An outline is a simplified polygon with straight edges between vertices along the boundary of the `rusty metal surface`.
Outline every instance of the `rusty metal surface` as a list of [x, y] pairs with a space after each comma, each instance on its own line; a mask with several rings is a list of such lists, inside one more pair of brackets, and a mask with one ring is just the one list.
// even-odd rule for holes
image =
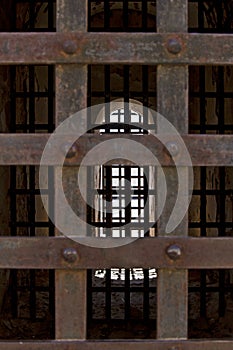
[[[233, 166], [233, 158], [232, 154], [233, 144], [233, 135], [189, 135], [181, 135], [181, 136], [190, 154], [192, 162], [194, 166]], [[0, 165], [39, 165], [41, 160], [42, 153], [50, 135], [48, 134], [0, 134]], [[96, 145], [107, 140], [117, 138], [127, 138], [139, 142], [150, 150], [158, 159], [161, 165], [165, 166], [174, 164], [172, 158], [162, 144], [156, 137], [149, 135], [134, 135], [130, 134], [118, 135], [111, 135], [85, 134], [81, 139], [76, 142], [74, 151], [71, 157], [67, 157], [64, 164], [67, 165], [79, 165], [85, 155]], [[53, 137], [53, 143], [54, 147], [51, 151], [50, 156], [44, 163], [48, 165], [57, 165], [61, 163], [68, 146], [68, 148], [72, 145], [70, 136], [64, 136], [58, 135]], [[144, 158], [136, 149], [138, 161], [144, 161], [144, 165], [151, 165], [150, 160]], [[182, 156], [182, 148], [181, 152], [177, 154], [176, 158], [177, 164], [185, 165]], [[173, 141], [170, 136], [160, 136], [161, 140], [164, 144]], [[96, 157], [89, 156], [89, 160], [87, 161], [87, 165], [96, 165]], [[132, 164], [128, 161], [122, 158], [121, 164]]]
[[[157, 293], [157, 339], [168, 339], [187, 338], [188, 328], [188, 271], [184, 269], [178, 270], [164, 269], [158, 270]], [[167, 118], [180, 133], [188, 133], [188, 66], [168, 65], [170, 66], [158, 65], [157, 70], [157, 108], [158, 112]], [[169, 0], [157, 0], [157, 29], [159, 33], [163, 33], [171, 31], [178, 32], [187, 32], [188, 24], [188, 0], [178, 0], [174, 2]], [[166, 197], [170, 199], [167, 200], [161, 217], [158, 221], [158, 236], [162, 237], [168, 234], [164, 234], [166, 226], [172, 210], [176, 202], [176, 185], [174, 180], [176, 176], [176, 169], [173, 167], [166, 167], [163, 170], [168, 181], [168, 191]], [[177, 56], [181, 55], [184, 49], [182, 41], [178, 39], [174, 38], [168, 39], [166, 47], [170, 55]], [[181, 223], [169, 235], [175, 236], [184, 236], [188, 235], [188, 221], [186, 215]], [[182, 254], [176, 260], [173, 255], [169, 255], [169, 248], [166, 254], [172, 262], [178, 261]], [[157, 175], [157, 186], [160, 187], [160, 181], [161, 177]], [[185, 176], [187, 169], [183, 167], [181, 171]], [[182, 248], [177, 245], [177, 251]], [[178, 152], [176, 158], [180, 156]], [[158, 202], [160, 197], [158, 196]]]
[[[0, 262], [0, 268], [32, 268], [41, 269], [45, 268], [54, 269], [85, 269], [94, 268], [98, 269], [103, 268], [119, 267], [123, 268], [140, 267], [149, 268], [149, 267], [177, 269], [190, 268], [188, 269], [201, 268], [233, 268], [233, 260], [232, 256], [233, 246], [233, 240], [231, 237], [215, 238], [167, 237], [147, 238], [137, 240], [130, 244], [115, 248], [93, 248], [73, 241], [64, 237], [38, 237], [34, 238], [22, 237], [17, 238], [11, 237], [0, 237], [0, 245], [1, 249]], [[171, 258], [167, 252], [168, 248], [176, 244], [181, 249], [181, 254], [178, 259]], [[74, 259], [68, 260], [64, 251], [68, 249], [74, 250], [77, 252]]]
[[[60, 63], [102, 64], [106, 63], [145, 64], [195, 64], [199, 65], [208, 64], [232, 64], [233, 60], [233, 35], [225, 34], [203, 34], [169, 33], [86, 33], [79, 31], [80, 32], [48, 33], [14, 33], [0, 33], [0, 64], [33, 63], [47, 64]], [[171, 49], [171, 41], [178, 41], [178, 47], [180, 44], [180, 51], [173, 53]]]
[[[55, 299], [55, 335], [56, 339], [85, 339], [86, 335], [86, 271], [82, 270], [76, 271], [68, 271], [56, 270], [55, 275], [55, 288], [56, 292]], [[86, 107], [87, 95], [87, 66], [73, 64], [68, 66], [60, 65], [56, 65], [56, 127], [66, 118], [80, 110]], [[78, 30], [81, 32], [85, 32], [87, 28], [87, 0], [57, 0], [57, 26], [58, 36], [71, 31]], [[72, 195], [74, 191], [72, 187], [68, 186], [70, 179], [70, 175], [77, 173], [77, 168], [73, 167], [72, 169], [63, 172], [63, 181], [64, 187], [68, 187], [67, 195], [73, 207], [80, 212], [80, 207], [83, 203], [72, 199]], [[72, 55], [77, 44], [70, 43], [65, 40], [62, 45], [63, 49], [59, 49], [62, 55]], [[60, 191], [59, 187], [55, 186], [55, 221], [58, 216], [64, 217], [59, 204], [59, 199]], [[62, 250], [61, 254], [64, 261], [69, 264], [72, 259], [72, 255]], [[55, 182], [59, 176], [59, 170], [55, 169]], [[58, 230], [55, 234], [59, 235]]]
[[229, 340], [214, 341], [206, 340], [189, 340], [185, 341], [159, 340], [155, 341], [149, 340], [138, 340], [119, 341], [115, 340], [109, 341], [110, 340], [104, 341], [103, 340], [97, 341], [49, 341], [37, 342], [39, 341], [27, 342], [24, 341], [20, 342], [0, 342], [0, 350], [18, 350], [23, 348], [25, 350], [42, 350], [40, 349], [49, 350], [123, 350], [121, 349], [128, 350], [233, 350], [233, 341]]

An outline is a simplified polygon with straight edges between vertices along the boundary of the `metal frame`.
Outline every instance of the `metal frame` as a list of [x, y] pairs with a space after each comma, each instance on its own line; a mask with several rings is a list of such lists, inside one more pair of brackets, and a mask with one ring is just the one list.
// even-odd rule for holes
[[[0, 266], [6, 268], [56, 268], [56, 337], [58, 341], [46, 342], [0, 342], [0, 349], [18, 349], [23, 345], [25, 349], [40, 349], [42, 345], [46, 349], [142, 349], [233, 349], [233, 341], [187, 341], [187, 305], [187, 268], [233, 268], [231, 238], [187, 238], [187, 218], [175, 232], [174, 237], [163, 237], [163, 222], [159, 222], [159, 238], [139, 240], [130, 246], [122, 247], [110, 252], [83, 246], [60, 237], [48, 238], [0, 238], [1, 246]], [[232, 50], [233, 36], [222, 34], [187, 34], [187, 0], [170, 1], [164, 0], [157, 0], [158, 18], [158, 33], [115, 33], [87, 33], [87, 1], [58, 0], [58, 33], [33, 34], [29, 33], [0, 33], [0, 64], [29, 63], [56, 63], [56, 126], [69, 115], [86, 106], [87, 96], [87, 64], [122, 63], [158, 64], [158, 109], [170, 119], [184, 135], [188, 146], [194, 154], [195, 165], [233, 165], [232, 154], [233, 135], [213, 136], [187, 135], [188, 115], [187, 79], [188, 75], [188, 64], [232, 64], [233, 60]], [[86, 273], [85, 269], [90, 268], [119, 266], [134, 267], [140, 257], [140, 266], [147, 268], [149, 264], [161, 268], [158, 284], [158, 318], [157, 323], [158, 337], [163, 340], [146, 341], [84, 341], [86, 337]], [[22, 135], [1, 135], [1, 164], [38, 164], [43, 146], [48, 135]], [[70, 165], [63, 180], [69, 185], [69, 175], [75, 172], [75, 167], [78, 163], [78, 155], [75, 161], [68, 161]], [[20, 145], [22, 147], [23, 162], [17, 154]], [[172, 176], [174, 170], [169, 166], [166, 172]], [[91, 135], [87, 137], [95, 144], [97, 140]], [[34, 148], [29, 152], [24, 141]], [[73, 258], [67, 260], [66, 249], [71, 249], [68, 255]], [[56, 200], [59, 200], [59, 189], [56, 189]], [[169, 104], [170, 97], [178, 103]], [[209, 160], [203, 157], [207, 150]], [[142, 138], [149, 140], [149, 135]], [[204, 144], [207, 149], [200, 149]], [[55, 214], [59, 215], [58, 207]], [[171, 338], [179, 339], [174, 342]], [[119, 262], [119, 253], [122, 258]]]
[[230, 34], [212, 34], [184, 33], [180, 30], [176, 31], [171, 29], [163, 33], [85, 33], [77, 30], [73, 32], [42, 33], [44, 34], [34, 33], [0, 33], [0, 64], [31, 63], [60, 64], [69, 64], [73, 63], [88, 64], [106, 64], [117, 63], [128, 64], [132, 63], [137, 64], [194, 64], [198, 65], [209, 64], [232, 64], [232, 60], [233, 56], [232, 52], [233, 38]]

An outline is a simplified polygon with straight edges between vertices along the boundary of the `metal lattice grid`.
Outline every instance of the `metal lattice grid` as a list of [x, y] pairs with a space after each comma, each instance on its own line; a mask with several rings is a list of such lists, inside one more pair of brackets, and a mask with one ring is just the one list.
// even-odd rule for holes
[[97, 1], [90, 0], [88, 3], [88, 12], [89, 16], [88, 25], [88, 31], [96, 32], [100, 31], [107, 32], [154, 32], [156, 31], [156, 1], [141, 0], [137, 1], [120, 0], [114, 1]]
[[[207, 134], [231, 134], [233, 129], [232, 107], [233, 87], [233, 74], [231, 66], [203, 66], [195, 67], [191, 66], [189, 72], [190, 85], [189, 104], [190, 123], [189, 125], [190, 133]], [[233, 227], [232, 202], [233, 189], [232, 176], [232, 168], [220, 167], [202, 167], [194, 169], [196, 181], [190, 211], [190, 235], [207, 237], [216, 236], [231, 236]], [[190, 278], [189, 298], [190, 318], [189, 332], [191, 337], [199, 337], [205, 333], [205, 337], [231, 337], [231, 323], [224, 321], [231, 309], [232, 297], [232, 270], [191, 270], [189, 274]], [[190, 11], [193, 15], [192, 21], [197, 23], [190, 28], [190, 32], [200, 32], [231, 33], [233, 28], [231, 14], [232, 2], [194, 1], [189, 1]], [[205, 325], [196, 326], [196, 320], [201, 318], [207, 321]], [[219, 319], [224, 320], [219, 323]]]
[[[102, 166], [94, 169], [88, 168], [88, 179], [89, 183], [93, 183], [93, 178], [98, 179], [93, 189], [93, 194], [97, 189], [97, 194], [93, 195], [93, 208], [95, 205], [95, 210], [89, 208], [88, 215], [88, 222], [94, 226], [94, 235], [100, 237], [106, 237], [105, 228], [111, 228], [111, 233], [112, 237], [143, 237], [146, 235], [154, 235], [155, 228], [151, 228], [148, 232], [143, 231], [144, 225], [151, 220], [149, 211], [145, 210], [145, 203], [149, 197], [155, 199], [155, 191], [154, 186], [148, 186], [147, 178], [150, 178], [150, 172], [149, 167], [125, 166], [116, 164], [111, 166]], [[88, 316], [90, 337], [93, 337], [93, 324], [103, 321], [112, 323], [112, 327], [121, 327], [124, 322], [140, 322], [146, 326], [155, 319], [156, 293], [156, 279], [157, 274], [155, 269], [146, 270], [140, 269], [116, 269], [97, 271], [88, 271]], [[100, 129], [101, 133], [108, 133], [125, 132], [130, 131], [138, 134], [142, 130], [126, 126], [123, 124], [126, 112], [122, 109], [111, 113], [108, 123], [105, 129]], [[140, 124], [140, 116], [130, 110], [130, 119], [139, 117], [138, 121]], [[130, 227], [121, 226], [130, 223]], [[151, 226], [154, 227], [154, 217]], [[117, 121], [122, 121], [117, 125]]]
[[[10, 121], [9, 132], [16, 133], [51, 133], [54, 129], [54, 67], [50, 65], [24, 66], [10, 66]], [[9, 283], [10, 309], [11, 317], [8, 310], [7, 317], [15, 319], [22, 328], [25, 338], [54, 338], [54, 270], [11, 270]], [[44, 210], [40, 196], [39, 181], [39, 166], [10, 166], [10, 232], [12, 236], [54, 236], [54, 227]], [[55, 1], [15, 1], [12, 16], [14, 23], [13, 31], [55, 31]], [[47, 187], [41, 191], [48, 200], [51, 218], [53, 215], [54, 200], [53, 195], [48, 195], [48, 186], [52, 189], [53, 185], [53, 168], [49, 166], [47, 176]], [[9, 335], [10, 340], [14, 338], [14, 330]], [[33, 322], [39, 326], [33, 326]]]
[[[112, 269], [100, 271], [88, 271], [88, 337], [95, 337], [95, 325], [99, 324], [101, 330], [101, 322], [107, 321], [112, 324], [112, 328], [120, 329], [127, 321], [131, 325], [123, 337], [132, 337], [132, 324], [139, 324], [143, 327], [154, 328], [156, 315], [156, 270], [130, 269]], [[112, 166], [104, 166], [99, 169], [100, 176], [97, 200], [100, 207], [105, 199], [111, 207], [111, 213], [101, 214], [92, 209], [88, 211], [88, 222], [97, 227], [98, 235], [104, 234], [104, 227], [112, 227], [112, 235], [123, 237], [127, 235], [141, 237], [148, 234], [142, 228], [145, 222], [149, 220], [149, 212], [144, 211], [144, 204], [148, 194], [148, 184], [146, 180], [145, 172], [149, 175], [149, 167], [124, 166], [116, 164]], [[88, 106], [120, 100], [126, 103], [138, 103], [155, 109], [156, 103], [156, 67], [150, 66], [109, 65], [101, 66], [92, 65], [88, 69]], [[89, 31], [120, 31], [124, 32], [145, 31], [156, 31], [156, 3], [151, 1], [125, 2], [118, 1], [114, 3], [109, 1], [99, 2], [89, 1]], [[124, 109], [115, 111], [105, 110], [103, 120], [88, 120], [90, 129], [101, 122], [105, 124], [103, 129], [99, 130], [100, 133], [145, 133], [140, 127], [140, 122], [147, 131], [148, 127], [148, 112], [141, 116], [135, 116], [133, 110], [128, 111], [126, 105]], [[125, 232], [125, 228], [115, 230], [114, 227], [130, 223], [130, 232]], [[139, 123], [139, 129], [126, 126], [129, 121]], [[89, 169], [89, 181], [93, 184], [94, 169]], [[149, 196], [155, 198], [155, 193], [153, 187]], [[106, 337], [112, 337], [109, 333]]]
[[201, 1], [193, 0], [189, 0], [189, 32], [206, 33], [232, 33], [233, 27], [233, 20], [232, 15], [233, 5], [231, 0], [222, 1], [200, 0]]

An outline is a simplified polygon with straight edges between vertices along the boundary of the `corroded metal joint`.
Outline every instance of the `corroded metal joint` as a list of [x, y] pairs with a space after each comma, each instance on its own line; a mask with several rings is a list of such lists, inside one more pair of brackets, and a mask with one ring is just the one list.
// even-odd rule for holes
[[65, 53], [70, 55], [75, 53], [77, 50], [77, 45], [75, 41], [71, 40], [66, 40], [63, 44], [63, 50]]
[[169, 53], [174, 54], [175, 54], [175, 55], [180, 53], [182, 49], [182, 45], [178, 39], [176, 38], [170, 38], [167, 42], [166, 47]]
[[181, 247], [176, 244], [172, 244], [174, 245], [170, 245], [166, 250], [166, 253], [168, 257], [172, 260], [178, 260], [181, 256], [182, 254]]
[[77, 259], [78, 261], [78, 254], [76, 249], [72, 248], [65, 248], [63, 251], [62, 255], [63, 255], [64, 260], [70, 263], [74, 263]]

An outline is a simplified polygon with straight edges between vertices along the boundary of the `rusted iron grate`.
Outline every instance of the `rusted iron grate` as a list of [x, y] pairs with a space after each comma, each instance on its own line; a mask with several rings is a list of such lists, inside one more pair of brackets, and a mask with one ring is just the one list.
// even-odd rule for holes
[[[7, 67], [9, 74], [10, 95], [9, 132], [14, 134], [27, 133], [51, 133], [54, 129], [54, 99], [55, 95], [54, 82], [54, 66], [49, 65], [23, 65]], [[7, 337], [11, 339], [15, 337], [14, 325], [18, 322], [25, 328], [24, 332], [19, 329], [19, 335], [29, 339], [33, 337], [40, 338], [45, 336], [54, 338], [54, 270], [19, 270], [13, 269], [10, 273], [8, 294], [6, 298], [6, 305], [10, 297], [10, 311], [6, 312], [8, 305], [3, 311], [9, 319], [5, 322], [14, 323], [9, 329]], [[10, 233], [12, 237], [27, 236], [31, 237], [42, 236], [54, 236], [54, 226], [52, 222], [43, 212], [40, 201], [39, 177], [39, 166], [23, 165], [21, 166], [11, 166], [9, 170], [10, 176], [9, 190], [10, 202]], [[12, 31], [21, 32], [33, 31], [44, 32], [54, 31], [55, 1], [33, 1], [29, 2], [21, 1], [15, 1], [12, 6]], [[48, 188], [42, 194], [48, 198], [51, 216], [53, 215], [54, 199], [49, 193], [48, 189], [52, 187], [53, 177], [53, 167], [48, 167]], [[46, 331], [43, 324], [47, 318], [51, 318], [51, 322]], [[31, 325], [37, 323], [43, 326], [38, 326], [35, 331]], [[3, 337], [1, 329], [1, 338]]]
[[[230, 211], [232, 198], [232, 127], [231, 100], [233, 95], [231, 66], [209, 66], [215, 64], [232, 64], [232, 38], [231, 1], [220, 2], [184, 0], [126, 1], [43, 0], [39, 1], [13, 1], [14, 31], [27, 33], [1, 33], [0, 63], [22, 65], [11, 67], [11, 124], [7, 131], [18, 135], [0, 135], [0, 164], [17, 165], [11, 168], [11, 237], [1, 237], [2, 252], [0, 262], [2, 268], [23, 268], [28, 283], [27, 290], [19, 282], [23, 270], [12, 270], [12, 314], [18, 318], [19, 293], [28, 292], [29, 320], [37, 320], [37, 292], [47, 292], [46, 307], [53, 316], [56, 307], [55, 341], [42, 343], [45, 348], [80, 348], [133, 349], [138, 348], [231, 349], [232, 341], [185, 341], [188, 327], [189, 337], [232, 337], [229, 324], [227, 335], [223, 326], [225, 313], [232, 301], [232, 270], [231, 247], [232, 215]], [[61, 237], [38, 237], [44, 228], [47, 236], [53, 236], [55, 230], [49, 220], [42, 222], [36, 218], [36, 199], [39, 193], [36, 183], [37, 166], [47, 137], [60, 122], [79, 109], [102, 102], [109, 102], [120, 97], [126, 102], [135, 100], [164, 114], [184, 136], [194, 160], [196, 180], [189, 223], [187, 217], [171, 237], [164, 237], [164, 226], [170, 207], [166, 208], [165, 214], [156, 227], [158, 237], [139, 240], [130, 246], [111, 252], [83, 246]], [[122, 178], [143, 183], [142, 188], [133, 189], [138, 196], [138, 210], [142, 209], [139, 198], [146, 188], [140, 168], [136, 176], [129, 173], [129, 164], [116, 165], [120, 175], [114, 175], [113, 167], [104, 166], [98, 194], [111, 198], [115, 195], [113, 181]], [[69, 187], [75, 177], [80, 161], [90, 147], [96, 144], [101, 136], [108, 137], [112, 128], [107, 126], [104, 135], [97, 131], [84, 137], [79, 146], [79, 153], [66, 162], [63, 177], [65, 187]], [[82, 201], [75, 201], [71, 188], [67, 194], [79, 212], [98, 227], [112, 225], [112, 215], [99, 219], [93, 211], [88, 213]], [[150, 141], [150, 135], [142, 134], [141, 141], [153, 148], [158, 147], [167, 176], [175, 176], [174, 167], [163, 148]], [[152, 338], [152, 341], [100, 342], [82, 341], [87, 338]], [[37, 102], [42, 99], [47, 101], [46, 120], [36, 122]], [[38, 82], [35, 78], [37, 70], [47, 70], [40, 75], [47, 77], [46, 89], [36, 89]], [[21, 218], [17, 217], [18, 196], [23, 196], [28, 206]], [[177, 261], [169, 258], [169, 245], [181, 247], [181, 257]], [[17, 88], [17, 74], [21, 71], [28, 75], [23, 90]], [[115, 219], [123, 223], [135, 218], [129, 209], [125, 216], [120, 215]], [[18, 349], [23, 344], [0, 342], [0, 348]], [[76, 261], [65, 260], [65, 248], [76, 252]], [[25, 186], [18, 186], [16, 174], [24, 169]], [[37, 276], [47, 274], [47, 286], [37, 286]], [[196, 326], [199, 319], [204, 319], [209, 328], [204, 333]], [[39, 342], [24, 344], [25, 348], [36, 349], [42, 347]], [[24, 12], [24, 26], [20, 27], [19, 9], [22, 5]], [[48, 321], [52, 331], [44, 337], [54, 337], [53, 319]], [[49, 178], [56, 181], [57, 171], [55, 163], [55, 172], [51, 170]], [[19, 120], [21, 114], [20, 103], [28, 113], [23, 114], [24, 121]], [[104, 323], [108, 325], [104, 332], [95, 333]], [[127, 334], [121, 334], [123, 323], [128, 325]], [[55, 204], [59, 198], [59, 190], [54, 189]], [[56, 204], [56, 215], [62, 215], [61, 208]], [[55, 272], [56, 297], [54, 306], [54, 268]], [[119, 128], [120, 112], [113, 128]], [[56, 102], [56, 120], [54, 120], [54, 95]], [[94, 317], [98, 328], [91, 328]], [[156, 276], [160, 278], [150, 278], [151, 269]], [[58, 33], [45, 33], [55, 31], [55, 16]], [[106, 120], [110, 123], [110, 113], [105, 114]], [[42, 272], [31, 268], [47, 268]], [[144, 164], [144, 171], [149, 168], [151, 164]], [[58, 148], [63, 144], [63, 140], [58, 140]], [[90, 129], [96, 124], [89, 120]], [[136, 325], [139, 325], [139, 332], [135, 335]], [[98, 313], [98, 302], [103, 314]], [[144, 270], [138, 267], [138, 258]], [[110, 323], [115, 333], [109, 331]], [[50, 64], [56, 63], [56, 71]], [[209, 179], [212, 175], [213, 180], [210, 186]], [[209, 208], [215, 200], [214, 209]], [[131, 139], [140, 135], [129, 135]], [[42, 194], [48, 195], [46, 188]], [[171, 203], [174, 198], [171, 190]], [[127, 126], [123, 131], [129, 133]], [[165, 340], [175, 338], [179, 341]], [[144, 220], [150, 215], [145, 213]], [[26, 252], [27, 258], [21, 259]], [[189, 304], [189, 321], [187, 309]]]

